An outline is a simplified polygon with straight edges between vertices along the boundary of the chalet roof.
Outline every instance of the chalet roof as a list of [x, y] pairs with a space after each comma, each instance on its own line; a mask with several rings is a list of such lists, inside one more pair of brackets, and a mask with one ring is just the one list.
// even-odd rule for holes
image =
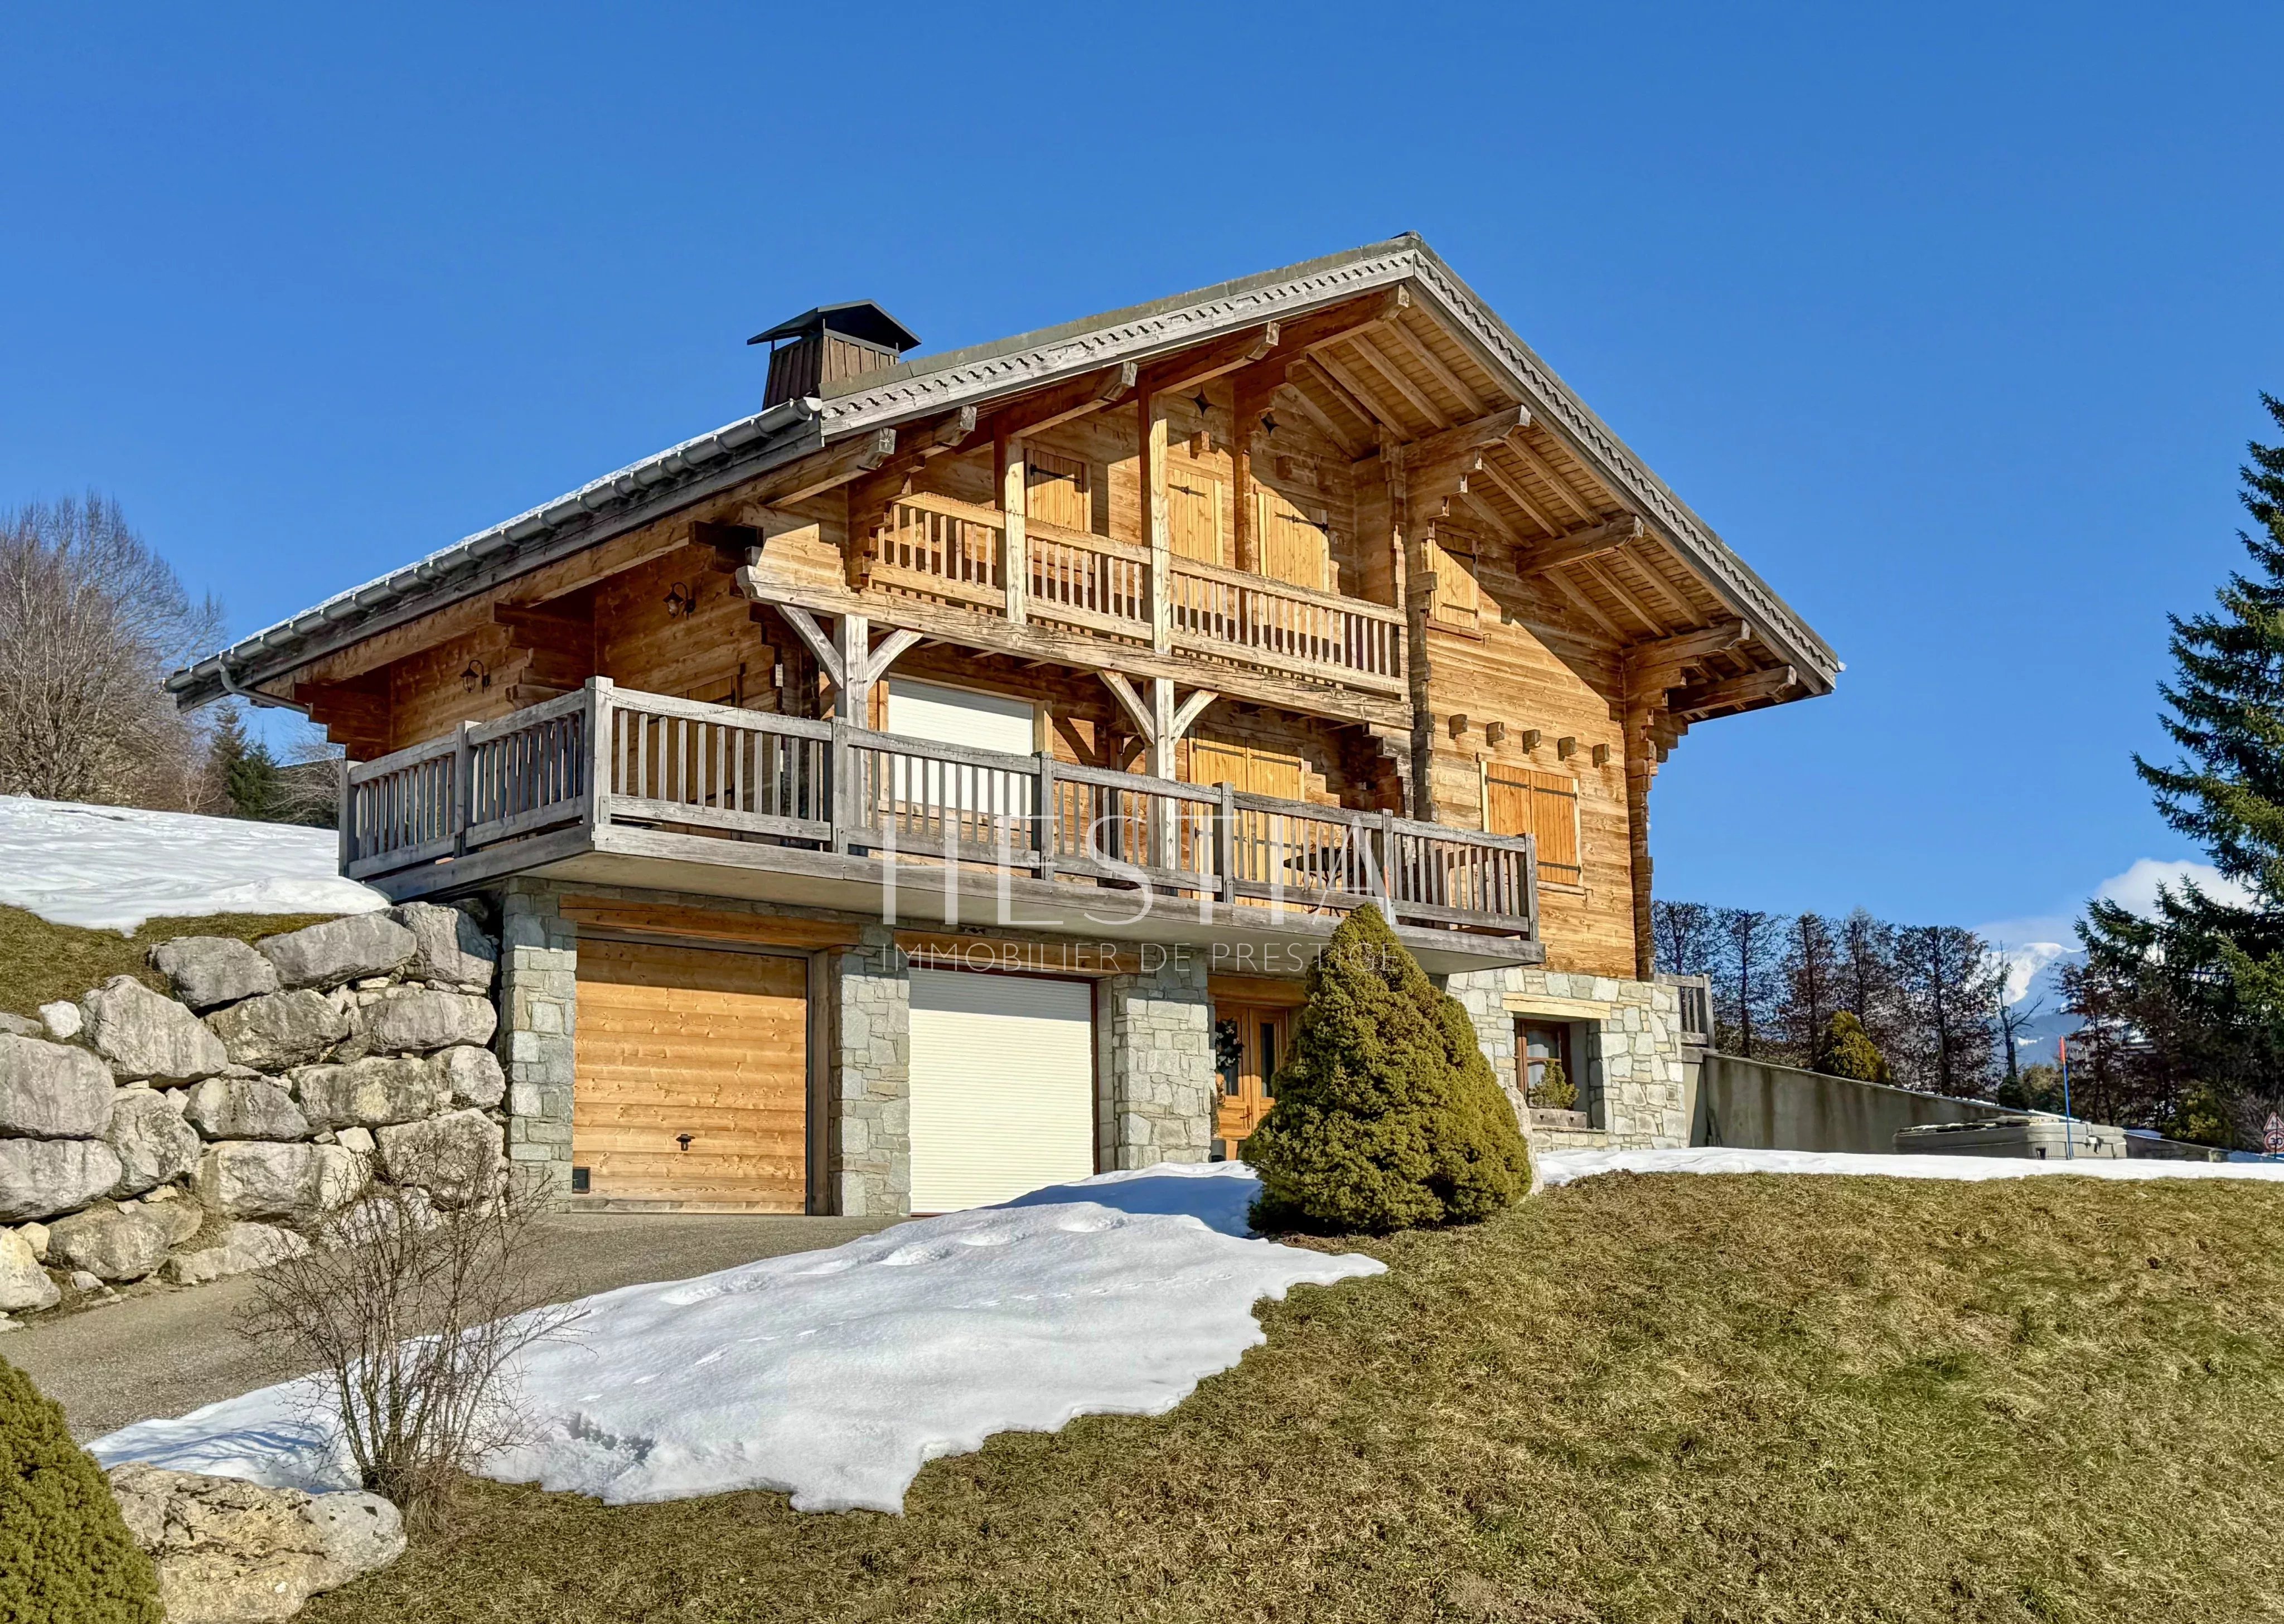
[[1829, 691], [1842, 666], [1832, 650], [1705, 522], [1675, 495], [1416, 234], [1410, 235], [982, 345], [905, 358], [894, 366], [829, 386], [821, 395], [787, 401], [640, 460], [256, 633], [168, 676], [165, 686], [188, 707], [286, 675], [345, 646], [630, 530], [850, 435], [1013, 394], [1121, 362], [1144, 360], [1381, 289], [1410, 288], [1484, 369], [1512, 392], [1591, 473], [1645, 519], [1814, 691]]

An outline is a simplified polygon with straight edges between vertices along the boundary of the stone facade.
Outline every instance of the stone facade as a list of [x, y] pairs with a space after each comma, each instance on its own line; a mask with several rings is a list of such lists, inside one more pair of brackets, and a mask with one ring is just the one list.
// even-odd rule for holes
[[[1584, 1145], [1620, 1148], [1686, 1146], [1690, 1135], [1678, 992], [1669, 986], [1607, 977], [1518, 967], [1451, 976], [1446, 988], [1467, 1008], [1495, 1073], [1526, 1123], [1534, 1144], [1543, 1148]], [[1578, 1101], [1592, 1127], [1581, 1130], [1531, 1123], [1519, 1085], [1516, 1020], [1528, 1015], [1571, 1023], [1583, 1033]]]
[[1101, 1125], [1099, 1138], [1107, 1167], [1130, 1170], [1162, 1161], [1201, 1162], [1209, 1156], [1215, 1105], [1212, 1011], [1206, 964], [1195, 955], [1169, 953], [1162, 963], [1135, 973], [1104, 978], [1098, 985], [1096, 1012]]
[[866, 925], [861, 947], [830, 954], [826, 979], [828, 1008], [826, 1177], [840, 1214], [849, 1216], [900, 1216], [911, 1212], [910, 1057], [910, 980], [907, 968], [888, 926]]
[[507, 1148], [511, 1161], [563, 1193], [570, 1192], [577, 958], [575, 929], [558, 912], [555, 887], [544, 881], [512, 881], [500, 897], [501, 933], [499, 1054], [507, 1075]]

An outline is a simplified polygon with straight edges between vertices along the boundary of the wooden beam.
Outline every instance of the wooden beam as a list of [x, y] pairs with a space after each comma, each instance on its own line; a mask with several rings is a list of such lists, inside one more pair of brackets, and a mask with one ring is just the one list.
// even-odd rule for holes
[[1406, 441], [1413, 437], [1410, 429], [1397, 415], [1381, 403], [1373, 391], [1328, 350], [1321, 350], [1308, 357], [1308, 364], [1316, 367], [1357, 402], [1367, 418]]
[[591, 617], [576, 617], [534, 605], [496, 603], [490, 606], [493, 623], [510, 629], [517, 642], [534, 646], [543, 642], [575, 642], [591, 644], [595, 629]]
[[1010, 402], [983, 417], [980, 426], [996, 439], [1037, 434], [1099, 410], [1125, 398], [1137, 387], [1141, 371], [1136, 363], [1128, 361], [1093, 371]]
[[897, 430], [883, 428], [860, 433], [761, 476], [746, 489], [747, 496], [767, 504], [794, 504], [848, 482], [880, 467], [896, 452]]
[[1281, 324], [1272, 320], [1257, 328], [1248, 330], [1151, 364], [1144, 370], [1138, 387], [1144, 396], [1185, 390], [1262, 361], [1279, 347]]
[[1378, 348], [1369, 335], [1358, 332], [1351, 340], [1351, 346], [1360, 358], [1385, 379], [1403, 398], [1438, 429], [1449, 427], [1451, 420], [1402, 371], [1401, 367]]
[[1137, 392], [1140, 497], [1145, 542], [1149, 550], [1152, 644], [1162, 654], [1171, 649], [1170, 535], [1167, 492], [1168, 426], [1157, 391], [1145, 388]]
[[1493, 509], [1486, 499], [1471, 488], [1460, 493], [1462, 500], [1467, 506], [1492, 527], [1502, 537], [1518, 548], [1527, 545], [1526, 540]]
[[1641, 667], [1673, 665], [1696, 660], [1711, 654], [1728, 652], [1751, 640], [1754, 635], [1748, 621], [1734, 619], [1699, 631], [1635, 644], [1628, 651], [1630, 659]]
[[1622, 644], [1630, 641], [1630, 635], [1607, 615], [1560, 568], [1545, 572], [1541, 578], [1553, 584], [1561, 594]]
[[1506, 443], [1530, 471], [1537, 474], [1563, 503], [1573, 509], [1580, 518], [1591, 523], [1601, 518], [1599, 510], [1577, 495], [1566, 479], [1528, 444], [1521, 430], [1506, 437]]
[[1432, 465], [1464, 451], [1490, 449], [1501, 444], [1506, 437], [1529, 424], [1528, 408], [1518, 405], [1502, 408], [1408, 442], [1406, 466], [1414, 470]]
[[708, 569], [728, 574], [750, 561], [750, 553], [764, 545], [765, 535], [758, 527], [699, 520], [692, 526], [692, 545], [709, 550]]
[[844, 670], [839, 651], [820, 629], [806, 608], [780, 602], [775, 605], [779, 615], [789, 624], [837, 691], [844, 685]]
[[1756, 704], [1781, 698], [1787, 691], [1799, 685], [1796, 668], [1787, 666], [1773, 670], [1759, 671], [1708, 684], [1675, 691], [1669, 697], [1668, 707], [1674, 714], [1691, 719], [1712, 711]]
[[1271, 399], [1288, 397], [1321, 433], [1353, 461], [1361, 448], [1347, 430], [1334, 424], [1330, 416], [1300, 385], [1288, 378]]
[[1325, 313], [1320, 325], [1302, 331], [1301, 324], [1293, 324], [1292, 347], [1306, 355], [1362, 332], [1376, 331], [1397, 323], [1415, 305], [1408, 288], [1397, 286], [1357, 305], [1341, 307], [1341, 320], [1332, 320], [1333, 313]]
[[1461, 402], [1463, 411], [1471, 416], [1479, 416], [1485, 410], [1479, 396], [1449, 368], [1404, 320], [1396, 320], [1386, 324], [1382, 331], [1416, 361]]
[[1539, 505], [1487, 455], [1483, 471], [1489, 480], [1511, 500], [1529, 521], [1538, 526], [1548, 536], [1560, 537], [1568, 527], [1549, 517]]
[[1639, 516], [1628, 514], [1608, 521], [1567, 533], [1545, 544], [1532, 549], [1527, 557], [1517, 558], [1517, 572], [1524, 574], [1541, 573], [1619, 550], [1641, 538], [1647, 532]]
[[1664, 635], [1669, 629], [1662, 619], [1648, 611], [1622, 583], [1599, 566], [1595, 558], [1576, 559], [1577, 566], [1614, 597], [1654, 635]]

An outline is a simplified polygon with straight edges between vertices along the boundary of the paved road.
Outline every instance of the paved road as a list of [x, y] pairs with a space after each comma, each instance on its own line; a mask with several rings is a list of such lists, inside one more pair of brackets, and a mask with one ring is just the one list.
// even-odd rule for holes
[[[63, 1404], [74, 1435], [83, 1441], [142, 1418], [175, 1416], [296, 1374], [238, 1333], [238, 1313], [254, 1294], [252, 1280], [242, 1277], [194, 1289], [156, 1291], [0, 1337], [0, 1355], [28, 1372], [43, 1391]], [[547, 1241], [535, 1272], [563, 1282], [567, 1299], [648, 1281], [685, 1278], [764, 1257], [830, 1246], [885, 1227], [889, 1221], [789, 1216], [562, 1214], [544, 1220]]]

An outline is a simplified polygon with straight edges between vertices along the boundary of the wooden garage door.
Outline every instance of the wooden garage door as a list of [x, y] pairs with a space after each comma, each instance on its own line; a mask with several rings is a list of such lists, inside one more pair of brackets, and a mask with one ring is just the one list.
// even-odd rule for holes
[[806, 1202], [807, 962], [802, 958], [582, 938], [579, 947], [572, 1162], [587, 1169], [589, 1194], [677, 1199], [787, 1213], [803, 1212]]

